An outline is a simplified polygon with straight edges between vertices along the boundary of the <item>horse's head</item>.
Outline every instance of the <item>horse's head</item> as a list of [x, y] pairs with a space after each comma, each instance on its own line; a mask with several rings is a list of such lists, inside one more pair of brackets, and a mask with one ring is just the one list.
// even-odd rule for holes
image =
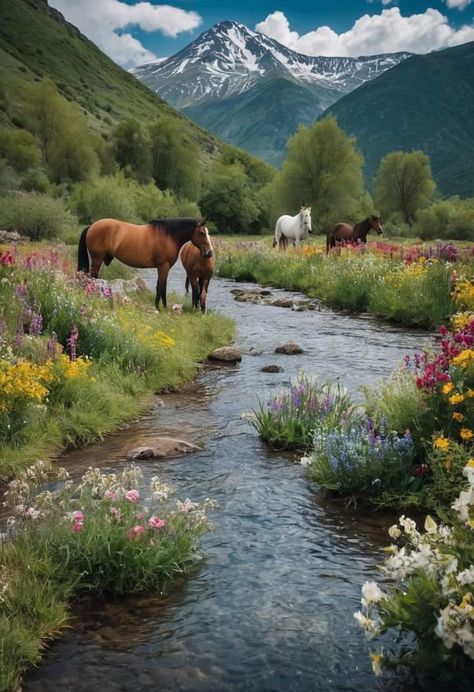
[[380, 217], [375, 215], [371, 215], [373, 216], [369, 217], [370, 227], [376, 231], [378, 235], [384, 234], [383, 233], [383, 228]]
[[300, 212], [302, 223], [304, 233], [312, 234], [311, 210], [311, 207], [301, 206]]
[[211, 258], [213, 255], [213, 250], [208, 230], [206, 224], [206, 219], [201, 219], [203, 220], [198, 221], [192, 235], [191, 240], [194, 245], [200, 250], [201, 256], [203, 258]]

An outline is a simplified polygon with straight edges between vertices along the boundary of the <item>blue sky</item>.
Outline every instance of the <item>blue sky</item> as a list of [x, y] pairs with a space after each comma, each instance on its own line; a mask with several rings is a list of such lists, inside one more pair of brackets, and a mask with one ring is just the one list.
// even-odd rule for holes
[[407, 50], [422, 53], [474, 40], [474, 0], [225, 0], [168, 0], [168, 6], [152, 0], [50, 0], [51, 4], [116, 61], [126, 67], [171, 55], [179, 50], [216, 22], [232, 19], [264, 32], [291, 48], [310, 55], [354, 55]]

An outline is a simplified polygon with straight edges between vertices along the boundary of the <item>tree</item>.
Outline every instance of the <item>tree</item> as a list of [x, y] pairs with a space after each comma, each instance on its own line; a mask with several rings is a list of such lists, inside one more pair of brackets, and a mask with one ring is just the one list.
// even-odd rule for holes
[[15, 170], [21, 173], [30, 168], [35, 168], [40, 165], [41, 155], [37, 139], [31, 133], [26, 130], [6, 129], [0, 129], [0, 156], [4, 157]]
[[393, 215], [401, 215], [405, 223], [412, 226], [418, 211], [429, 203], [435, 189], [435, 183], [432, 177], [429, 157], [421, 151], [404, 152], [398, 151], [387, 154], [382, 160], [375, 181], [375, 199], [382, 215], [386, 216]]
[[204, 192], [199, 201], [199, 206], [204, 216], [213, 221], [220, 232], [240, 233], [250, 233], [257, 230], [260, 209], [257, 203], [254, 190], [250, 187], [247, 176], [241, 167], [236, 164], [228, 167], [218, 162], [205, 182]]
[[167, 189], [173, 191], [179, 199], [196, 200], [198, 195], [199, 187], [199, 150], [196, 142], [186, 141], [179, 124], [169, 118], [162, 117], [156, 120], [149, 129], [151, 143], [152, 175], [159, 189]]
[[125, 173], [143, 183], [149, 182], [152, 173], [151, 154], [150, 155], [151, 143], [147, 131], [144, 126], [140, 122], [133, 118], [126, 118], [118, 123], [112, 134], [112, 138], [115, 156], [117, 162]]
[[297, 132], [288, 140], [287, 155], [272, 187], [275, 206], [279, 212], [296, 213], [303, 204], [311, 205], [313, 226], [322, 230], [330, 224], [345, 220], [359, 221], [355, 217], [355, 211], [363, 194], [362, 157], [355, 147], [355, 142], [341, 130], [333, 116], [329, 116], [308, 127], [300, 126]]
[[67, 102], [59, 93], [51, 80], [45, 78], [36, 86], [32, 87], [25, 111], [25, 116], [29, 129], [35, 134], [40, 146], [42, 160], [51, 180], [58, 183], [69, 180], [76, 182], [86, 180], [95, 174], [99, 168], [99, 160], [94, 146], [95, 142], [94, 137], [89, 133], [86, 118], [76, 106]]

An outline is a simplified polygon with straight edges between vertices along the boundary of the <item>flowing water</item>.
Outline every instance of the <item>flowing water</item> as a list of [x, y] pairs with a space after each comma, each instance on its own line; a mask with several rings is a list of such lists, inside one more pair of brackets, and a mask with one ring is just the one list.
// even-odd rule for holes
[[[241, 415], [286, 384], [300, 371], [325, 379], [338, 380], [360, 399], [359, 387], [388, 377], [406, 354], [420, 348], [428, 337], [424, 333], [401, 330], [369, 319], [338, 314], [329, 310], [301, 312], [270, 306], [235, 302], [230, 290], [236, 284], [219, 278], [212, 281], [207, 306], [234, 317], [238, 330], [236, 342], [245, 355], [240, 366], [206, 367], [184, 393], [164, 395], [153, 412], [136, 425], [105, 440], [102, 444], [70, 453], [64, 462], [77, 475], [90, 465], [119, 469], [125, 462], [126, 451], [162, 432], [197, 442], [203, 450], [189, 456], [163, 462], [142, 462], [145, 477], [157, 474], [176, 489], [179, 497], [200, 500], [210, 497], [219, 503], [211, 515], [216, 529], [201, 541], [207, 558], [195, 572], [171, 587], [167, 594], [133, 597], [117, 602], [89, 602], [77, 609], [70, 629], [48, 651], [41, 666], [27, 676], [23, 690], [30, 692], [136, 691], [143, 690], [206, 692], [246, 691], [274, 692], [330, 690], [363, 692], [382, 688], [372, 675], [364, 639], [352, 616], [360, 606], [360, 590], [364, 581], [378, 576], [376, 565], [383, 559], [384, 531], [394, 518], [348, 512], [342, 503], [327, 500], [309, 483], [303, 467], [284, 455], [268, 450]], [[302, 356], [275, 355], [276, 346], [291, 339], [305, 348]], [[182, 295], [183, 275], [175, 268], [170, 284]], [[284, 366], [284, 372], [269, 374], [260, 371], [269, 362]], [[274, 297], [290, 294], [273, 290]], [[392, 680], [389, 690], [400, 689]]]

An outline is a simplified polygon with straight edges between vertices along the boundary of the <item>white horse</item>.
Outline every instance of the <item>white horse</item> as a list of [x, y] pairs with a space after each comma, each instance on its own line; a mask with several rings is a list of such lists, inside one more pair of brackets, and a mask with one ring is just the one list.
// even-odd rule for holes
[[274, 247], [278, 244], [280, 250], [286, 250], [288, 245], [289, 239], [294, 245], [299, 246], [300, 242], [308, 237], [308, 234], [312, 233], [311, 226], [311, 208], [302, 206], [300, 212], [295, 216], [283, 215], [278, 218], [275, 228], [275, 235], [272, 247]]

